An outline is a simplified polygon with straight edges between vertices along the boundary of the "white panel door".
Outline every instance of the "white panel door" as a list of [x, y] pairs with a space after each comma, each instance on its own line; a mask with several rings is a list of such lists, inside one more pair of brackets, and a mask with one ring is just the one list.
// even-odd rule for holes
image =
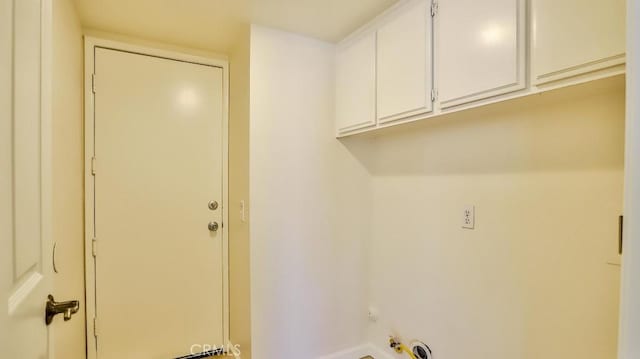
[[533, 18], [533, 64], [534, 78], [537, 84], [544, 83], [590, 72], [625, 63], [625, 10], [626, 0], [532, 0]]
[[[223, 72], [221, 68], [95, 47], [95, 116], [94, 120], [95, 220], [96, 256], [95, 260], [97, 336], [97, 357], [102, 359], [149, 358], [167, 359], [189, 354], [193, 345], [223, 346], [223, 230], [222, 226], [223, 188]], [[218, 222], [218, 230], [207, 228], [210, 222]], [[208, 208], [210, 200], [219, 203], [217, 208]]]
[[371, 33], [342, 46], [337, 50], [336, 63], [336, 113], [338, 133], [358, 129], [375, 125], [376, 117], [375, 111], [376, 85], [376, 40], [375, 33]]
[[446, 108], [488, 98], [525, 88], [525, 0], [440, 0], [435, 22], [436, 46], [436, 72], [438, 96], [441, 107]]
[[34, 358], [43, 359], [49, 357], [48, 339], [49, 331], [45, 323], [45, 305], [51, 286], [51, 235], [50, 188], [51, 184], [50, 141], [50, 57], [48, 37], [50, 33], [50, 2], [46, 0], [0, 0], [0, 246], [0, 294], [3, 302], [0, 317], [0, 358]]
[[380, 27], [377, 33], [377, 114], [378, 122], [382, 123], [426, 113], [432, 111], [431, 91], [433, 86], [432, 79], [432, 20], [429, 6], [430, 2], [419, 0], [398, 9], [397, 13], [390, 15], [390, 19]]

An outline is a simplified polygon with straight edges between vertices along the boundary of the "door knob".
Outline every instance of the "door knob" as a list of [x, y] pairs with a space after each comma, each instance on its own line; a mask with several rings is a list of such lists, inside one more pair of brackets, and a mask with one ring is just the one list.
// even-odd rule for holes
[[210, 222], [209, 221], [208, 228], [209, 230], [213, 232], [216, 232], [218, 230], [219, 226], [220, 225], [216, 222], [214, 221]]
[[64, 314], [64, 320], [67, 321], [71, 319], [72, 315], [78, 312], [80, 306], [79, 301], [75, 300], [62, 302], [56, 302], [53, 296], [50, 294], [47, 301], [46, 305], [45, 316], [45, 321], [47, 325], [51, 324], [55, 315], [60, 314]]

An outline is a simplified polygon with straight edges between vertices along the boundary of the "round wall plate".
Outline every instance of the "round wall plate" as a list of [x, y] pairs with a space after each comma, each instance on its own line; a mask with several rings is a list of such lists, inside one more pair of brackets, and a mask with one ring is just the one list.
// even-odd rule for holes
[[419, 341], [416, 341], [412, 342], [410, 347], [414, 355], [419, 359], [432, 359], [432, 352], [430, 348], [424, 343]]

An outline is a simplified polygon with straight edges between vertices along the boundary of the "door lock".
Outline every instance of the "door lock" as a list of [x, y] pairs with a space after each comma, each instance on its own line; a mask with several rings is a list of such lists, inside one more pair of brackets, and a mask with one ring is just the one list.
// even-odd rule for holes
[[63, 302], [56, 302], [53, 296], [49, 293], [48, 298], [46, 305], [45, 316], [45, 321], [47, 325], [51, 324], [55, 315], [60, 314], [64, 314], [64, 321], [70, 320], [73, 315], [78, 312], [80, 306], [79, 301], [75, 300]]
[[211, 210], [216, 210], [218, 207], [218, 202], [213, 200], [208, 203], [208, 208]]

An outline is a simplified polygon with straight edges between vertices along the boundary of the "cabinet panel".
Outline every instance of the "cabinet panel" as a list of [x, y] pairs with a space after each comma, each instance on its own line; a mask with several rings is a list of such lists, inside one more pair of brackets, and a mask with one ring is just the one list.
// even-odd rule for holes
[[525, 0], [444, 0], [439, 2], [438, 11], [435, 22], [437, 67], [437, 86], [441, 108], [446, 108], [503, 94], [524, 88], [526, 84], [525, 75]]
[[371, 33], [340, 47], [337, 52], [336, 61], [336, 107], [337, 129], [339, 133], [375, 125], [375, 102], [376, 50], [376, 40], [375, 33]]
[[432, 87], [432, 28], [429, 2], [421, 0], [409, 4], [390, 16], [389, 20], [378, 29], [377, 38], [377, 112], [379, 124], [432, 111], [431, 91]]
[[625, 62], [625, 0], [532, 0], [533, 16], [533, 63], [534, 79], [537, 84], [558, 80], [622, 64]]

